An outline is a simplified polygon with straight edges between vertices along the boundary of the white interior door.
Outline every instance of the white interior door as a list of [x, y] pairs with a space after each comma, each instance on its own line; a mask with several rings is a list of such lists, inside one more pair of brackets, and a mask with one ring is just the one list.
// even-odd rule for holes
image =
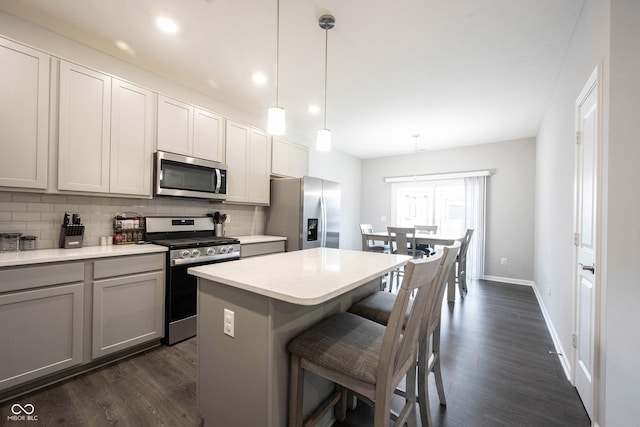
[[575, 368], [575, 385], [589, 415], [593, 420], [594, 400], [594, 384], [596, 324], [598, 293], [598, 285], [596, 272], [597, 264], [597, 224], [598, 200], [597, 196], [598, 174], [599, 130], [598, 75], [596, 69], [576, 102], [577, 121], [576, 170], [576, 228], [577, 268], [575, 289], [576, 293]]

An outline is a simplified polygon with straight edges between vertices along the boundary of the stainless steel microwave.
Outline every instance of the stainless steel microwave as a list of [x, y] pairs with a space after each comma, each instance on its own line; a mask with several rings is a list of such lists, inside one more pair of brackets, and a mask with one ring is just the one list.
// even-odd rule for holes
[[207, 160], [161, 151], [157, 151], [155, 155], [154, 174], [154, 196], [167, 196], [210, 199], [219, 200], [227, 200], [227, 168], [225, 164]]

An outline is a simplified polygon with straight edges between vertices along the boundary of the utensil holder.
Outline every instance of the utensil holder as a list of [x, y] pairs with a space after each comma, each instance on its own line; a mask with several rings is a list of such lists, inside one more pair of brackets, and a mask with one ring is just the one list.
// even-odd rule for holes
[[70, 248], [81, 248], [83, 244], [84, 229], [84, 225], [75, 225], [71, 224], [69, 225], [62, 225], [60, 234], [59, 247], [67, 249]]
[[221, 237], [224, 236], [224, 224], [214, 224], [215, 234], [215, 236]]

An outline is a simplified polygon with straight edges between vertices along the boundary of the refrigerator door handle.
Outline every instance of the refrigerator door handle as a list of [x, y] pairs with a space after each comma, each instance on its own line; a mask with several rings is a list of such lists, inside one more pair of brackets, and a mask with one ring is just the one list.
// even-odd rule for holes
[[327, 221], [326, 206], [324, 197], [323, 195], [320, 199], [321, 209], [321, 225], [320, 223], [321, 231], [321, 237], [320, 246], [322, 247], [326, 247], [326, 235]]

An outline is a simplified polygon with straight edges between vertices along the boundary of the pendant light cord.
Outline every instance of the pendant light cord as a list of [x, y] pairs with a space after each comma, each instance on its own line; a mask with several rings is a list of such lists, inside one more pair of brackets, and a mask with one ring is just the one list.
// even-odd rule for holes
[[280, 106], [279, 105], [279, 33], [280, 11], [280, 2], [281, 1], [277, 0], [277, 21], [276, 19], [277, 24], [276, 33], [277, 37], [276, 44], [276, 107]]
[[328, 128], [326, 125], [327, 109], [327, 90], [328, 56], [328, 26], [325, 30], [325, 61], [324, 92], [324, 129]]

